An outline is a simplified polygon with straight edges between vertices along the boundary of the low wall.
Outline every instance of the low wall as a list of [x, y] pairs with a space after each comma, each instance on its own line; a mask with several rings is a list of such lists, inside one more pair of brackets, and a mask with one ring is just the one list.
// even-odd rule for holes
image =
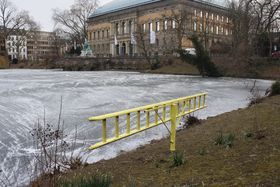
[[151, 64], [156, 62], [156, 58], [151, 58], [150, 63], [149, 63], [143, 58], [138, 57], [136, 58], [125, 57], [111, 58], [94, 58], [75, 57], [71, 58], [66, 58], [57, 60], [53, 63], [49, 64], [50, 68], [60, 68], [66, 71], [85, 71], [106, 70], [136, 70], [140, 71], [149, 69], [151, 68]]
[[0, 56], [0, 69], [5, 69], [9, 67], [9, 66], [8, 62], [6, 58], [2, 56]]

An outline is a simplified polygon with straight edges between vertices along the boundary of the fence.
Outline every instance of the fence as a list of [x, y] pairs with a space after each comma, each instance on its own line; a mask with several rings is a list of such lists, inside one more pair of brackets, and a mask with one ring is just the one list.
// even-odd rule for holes
[[[206, 104], [206, 93], [202, 93], [194, 95], [167, 101], [145, 106], [104, 115], [89, 118], [89, 121], [98, 122], [102, 125], [102, 141], [99, 142], [93, 145], [88, 148], [92, 150], [106, 145], [133, 135], [147, 130], [162, 124], [166, 125], [169, 121], [171, 125], [171, 130], [169, 130], [171, 139], [170, 144], [170, 150], [175, 152], [176, 144], [176, 128], [182, 117], [186, 115], [202, 109], [207, 107]], [[113, 118], [114, 127], [115, 129], [113, 137], [108, 137], [107, 128], [108, 124], [106, 123], [110, 120], [111, 122]], [[125, 116], [125, 132], [121, 133], [120, 124], [120, 117]]]

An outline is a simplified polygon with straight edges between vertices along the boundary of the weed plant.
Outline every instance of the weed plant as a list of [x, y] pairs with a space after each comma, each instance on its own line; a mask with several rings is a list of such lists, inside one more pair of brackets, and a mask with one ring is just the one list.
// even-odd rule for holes
[[184, 164], [185, 163], [184, 154], [181, 152], [174, 152], [172, 155], [172, 166], [170, 167], [178, 167]]
[[231, 133], [226, 135], [225, 136], [222, 132], [216, 137], [215, 141], [215, 145], [221, 145], [225, 147], [226, 148], [231, 148], [233, 145], [233, 143], [235, 139], [235, 135]]
[[279, 95], [280, 93], [280, 81], [276, 81], [276, 82], [272, 84], [271, 88], [271, 92], [270, 92], [269, 96]]

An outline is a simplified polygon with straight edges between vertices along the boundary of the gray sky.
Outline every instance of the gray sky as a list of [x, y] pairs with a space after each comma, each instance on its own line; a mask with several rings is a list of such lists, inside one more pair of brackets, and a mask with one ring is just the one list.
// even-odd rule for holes
[[[57, 8], [63, 9], [67, 9], [71, 6], [70, 5], [74, 4], [74, 0], [11, 0], [18, 9], [22, 10], [27, 10], [36, 22], [40, 23], [41, 29], [41, 30], [48, 31], [52, 31], [53, 29], [52, 13], [52, 9]], [[100, 4], [104, 4], [108, 2], [112, 0], [99, 0]]]

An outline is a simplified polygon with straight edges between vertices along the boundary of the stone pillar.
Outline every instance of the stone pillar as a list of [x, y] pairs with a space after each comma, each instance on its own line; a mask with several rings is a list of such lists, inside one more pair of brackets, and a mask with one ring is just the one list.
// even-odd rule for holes
[[119, 44], [119, 54], [121, 57], [122, 53], [122, 42], [117, 43]]
[[110, 52], [112, 56], [115, 56], [115, 47], [114, 43], [110, 45]]
[[130, 42], [128, 40], [126, 43], [126, 55], [129, 55], [130, 49]]

